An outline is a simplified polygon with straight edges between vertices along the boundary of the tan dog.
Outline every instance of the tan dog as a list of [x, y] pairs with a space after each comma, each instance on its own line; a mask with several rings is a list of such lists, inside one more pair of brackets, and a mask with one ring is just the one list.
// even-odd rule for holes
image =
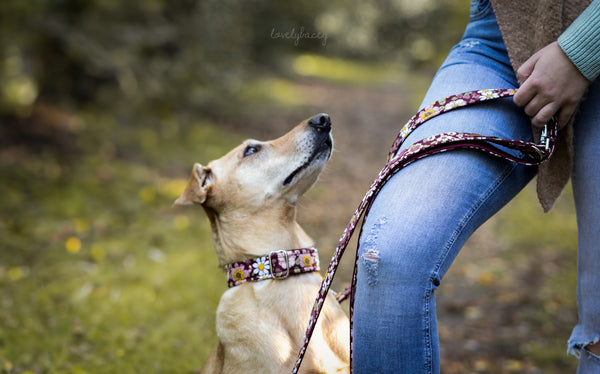
[[[329, 158], [332, 150], [331, 123], [327, 114], [321, 114], [305, 121], [280, 138], [267, 142], [248, 140], [221, 158], [211, 162], [206, 166], [195, 164], [186, 189], [175, 203], [179, 205], [201, 204], [208, 216], [211, 224], [214, 243], [221, 266], [238, 261], [269, 255], [273, 251], [313, 247], [313, 242], [296, 221], [296, 204], [300, 196], [314, 184]], [[217, 311], [216, 329], [219, 342], [209, 357], [201, 373], [255, 373], [259, 374], [290, 373], [303, 340], [310, 313], [322, 279], [318, 272], [313, 271], [280, 279], [269, 279], [256, 282], [247, 282], [229, 289], [222, 295]], [[301, 368], [301, 373], [349, 373], [349, 325], [347, 317], [332, 295], [327, 299]]]

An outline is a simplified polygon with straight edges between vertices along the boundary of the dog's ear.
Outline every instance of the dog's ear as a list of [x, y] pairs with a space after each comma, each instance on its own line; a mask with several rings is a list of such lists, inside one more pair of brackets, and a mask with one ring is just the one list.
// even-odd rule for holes
[[213, 187], [214, 180], [214, 176], [210, 167], [200, 165], [201, 164], [195, 163], [187, 185], [180, 197], [174, 202], [174, 205], [183, 205], [202, 204], [205, 202]]

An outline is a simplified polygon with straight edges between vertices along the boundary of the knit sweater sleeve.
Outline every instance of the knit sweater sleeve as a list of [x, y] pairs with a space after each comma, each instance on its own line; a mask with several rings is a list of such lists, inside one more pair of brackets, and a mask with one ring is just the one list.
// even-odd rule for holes
[[558, 39], [558, 43], [564, 52], [579, 70], [588, 80], [593, 81], [600, 75], [600, 0], [594, 0], [588, 7], [565, 31]]

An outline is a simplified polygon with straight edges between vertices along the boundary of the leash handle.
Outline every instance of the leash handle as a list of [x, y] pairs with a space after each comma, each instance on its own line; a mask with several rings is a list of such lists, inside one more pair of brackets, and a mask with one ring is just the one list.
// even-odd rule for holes
[[[484, 101], [514, 96], [516, 89], [487, 89], [467, 92], [442, 99], [424, 108], [409, 120], [401, 130], [394, 142], [388, 155], [388, 161], [375, 180], [360, 203], [342, 235], [339, 241], [320, 288], [310, 316], [302, 347], [299, 352], [297, 361], [291, 373], [296, 374], [298, 372], [335, 274], [340, 260], [361, 217], [366, 217], [376, 194], [393, 175], [407, 165], [417, 160], [430, 155], [458, 148], [473, 148], [518, 163], [526, 165], [538, 165], [546, 161], [553, 154], [557, 132], [557, 123], [554, 118], [544, 129], [539, 144], [517, 140], [510, 140], [471, 133], [460, 133], [452, 132], [439, 134], [420, 140], [409, 147], [398, 153], [400, 147], [408, 135], [415, 129], [429, 119], [451, 110]], [[349, 296], [351, 300], [350, 309], [350, 327], [352, 331], [353, 302], [356, 279], [356, 263], [358, 255], [358, 249], [353, 273], [352, 284], [343, 292], [337, 295], [338, 301], [342, 301]], [[513, 155], [498, 147], [503, 147], [520, 151], [523, 157]], [[352, 351], [350, 347], [350, 362], [352, 362]]]

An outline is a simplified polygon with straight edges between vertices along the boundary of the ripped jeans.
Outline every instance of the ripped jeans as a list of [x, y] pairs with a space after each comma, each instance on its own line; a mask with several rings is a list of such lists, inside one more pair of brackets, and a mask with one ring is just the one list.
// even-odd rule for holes
[[[513, 198], [536, 175], [536, 168], [518, 165], [474, 150], [457, 150], [428, 157], [411, 164], [393, 177], [383, 188], [376, 199], [365, 222], [360, 241], [353, 335], [353, 365], [355, 373], [396, 373], [411, 374], [436, 373], [440, 371], [435, 291], [460, 249], [472, 233]], [[600, 374], [600, 358], [583, 348], [600, 339], [600, 167], [600, 84], [591, 85], [589, 93], [582, 105], [575, 124], [575, 163], [572, 181], [577, 212], [578, 234], [578, 299], [579, 321], [569, 341], [569, 350], [580, 357], [578, 374]], [[471, 90], [518, 87], [494, 14], [487, 0], [473, 2], [471, 20], [460, 43], [454, 47], [433, 80], [422, 106], [453, 94]], [[417, 129], [406, 139], [403, 148], [425, 137], [447, 131], [472, 132], [505, 138], [532, 140], [530, 120], [509, 98], [490, 103], [483, 103], [446, 113], [431, 120]]]

